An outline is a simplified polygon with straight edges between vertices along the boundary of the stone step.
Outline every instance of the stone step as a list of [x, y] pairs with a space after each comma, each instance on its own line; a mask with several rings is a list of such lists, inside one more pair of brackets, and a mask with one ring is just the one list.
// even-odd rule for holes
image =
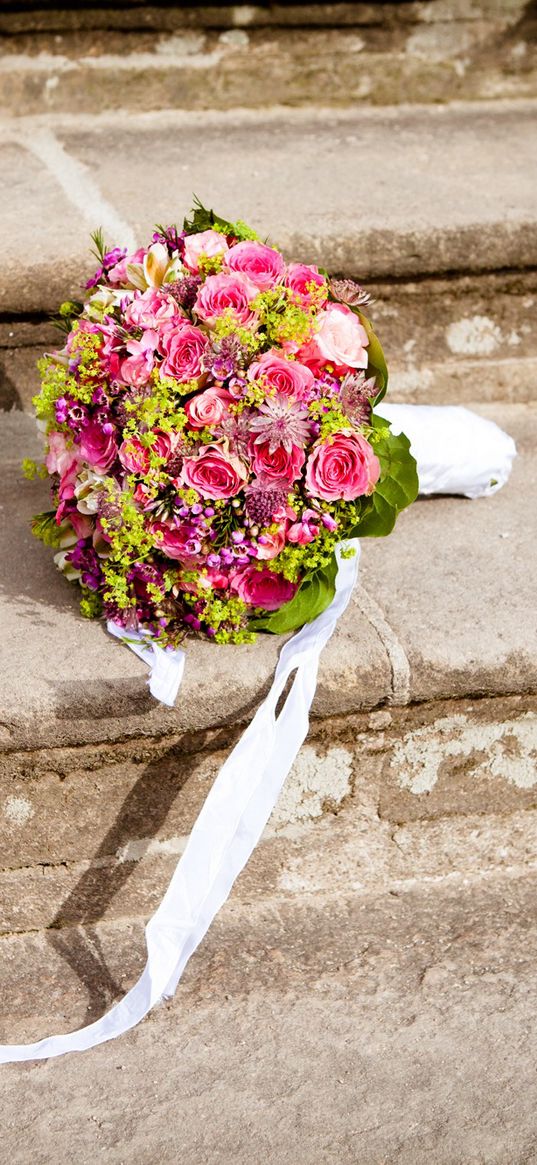
[[[179, 221], [195, 192], [229, 216], [240, 214], [286, 248], [287, 252], [367, 282], [375, 296], [374, 317], [393, 372], [393, 388], [401, 399], [428, 401], [509, 400], [520, 402], [533, 399], [537, 382], [537, 333], [535, 322], [537, 247], [534, 189], [537, 178], [533, 147], [534, 105], [528, 102], [344, 112], [274, 110], [268, 113], [111, 115], [99, 118], [63, 117], [6, 121], [0, 160], [0, 194], [6, 237], [3, 286], [0, 292], [0, 407], [27, 407], [38, 385], [35, 362], [43, 349], [57, 344], [57, 335], [43, 320], [68, 295], [75, 295], [91, 268], [89, 231], [102, 224], [108, 239], [134, 244], [149, 237], [155, 220]], [[27, 223], [45, 224], [28, 246]], [[165, 157], [166, 183], [157, 180]]]
[[0, 38], [0, 103], [15, 115], [60, 111], [93, 113], [110, 109], [152, 110], [165, 109], [259, 108], [270, 104], [338, 106], [364, 102], [381, 105], [399, 102], [443, 102], [451, 100], [534, 96], [537, 91], [537, 72], [534, 48], [535, 18], [522, 0], [501, 4], [483, 1], [464, 6], [457, 0], [445, 0], [441, 3], [351, 4], [195, 7], [118, 5], [70, 11], [6, 13]]

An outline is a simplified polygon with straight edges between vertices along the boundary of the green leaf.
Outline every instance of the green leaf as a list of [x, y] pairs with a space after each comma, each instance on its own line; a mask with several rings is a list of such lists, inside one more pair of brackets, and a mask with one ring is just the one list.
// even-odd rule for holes
[[65, 532], [56, 524], [55, 515], [55, 511], [47, 511], [34, 516], [31, 523], [31, 530], [35, 537], [42, 541], [45, 545], [56, 549], [60, 548], [62, 539]]
[[410, 452], [410, 442], [404, 434], [394, 436], [385, 419], [373, 414], [371, 420], [373, 429], [372, 444], [381, 466], [381, 475], [374, 492], [369, 499], [370, 505], [363, 517], [352, 532], [352, 536], [385, 536], [393, 530], [398, 513], [412, 503], [416, 498], [419, 486], [416, 463]]
[[283, 634], [297, 629], [310, 622], [326, 609], [334, 596], [337, 571], [337, 562], [334, 554], [328, 565], [303, 580], [293, 599], [282, 607], [268, 615], [249, 621], [249, 628], [256, 631], [266, 631], [276, 634]]
[[367, 347], [368, 359], [367, 376], [375, 376], [378, 391], [375, 399], [375, 403], [379, 403], [386, 394], [388, 383], [388, 371], [382, 347], [376, 335], [368, 318], [358, 308], [354, 309], [367, 333], [369, 342]]

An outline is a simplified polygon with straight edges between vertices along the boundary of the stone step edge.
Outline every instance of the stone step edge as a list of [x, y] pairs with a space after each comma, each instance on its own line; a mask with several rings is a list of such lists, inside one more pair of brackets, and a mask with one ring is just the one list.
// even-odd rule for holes
[[[193, 1006], [263, 992], [312, 991], [344, 968], [355, 988], [362, 991], [389, 990], [406, 974], [423, 985], [429, 968], [442, 965], [447, 976], [455, 953], [470, 975], [516, 972], [518, 977], [534, 975], [537, 958], [537, 929], [534, 922], [534, 875], [494, 871], [476, 879], [428, 884], [373, 895], [339, 894], [276, 907], [269, 901], [257, 907], [239, 908], [231, 895], [189, 963], [174, 998], [165, 1007]], [[0, 938], [1, 1042], [32, 1041], [56, 1031], [68, 1031], [97, 1018], [136, 981], [145, 964], [144, 919], [136, 918]]]

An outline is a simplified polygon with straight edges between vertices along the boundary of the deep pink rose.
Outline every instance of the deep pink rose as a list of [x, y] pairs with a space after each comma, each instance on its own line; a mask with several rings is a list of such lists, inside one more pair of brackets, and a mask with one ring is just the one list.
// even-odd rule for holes
[[317, 446], [308, 459], [305, 478], [306, 488], [310, 495], [330, 501], [342, 500], [351, 501], [360, 496], [370, 494], [380, 475], [380, 464], [369, 442], [358, 433], [337, 433], [325, 443]]
[[199, 270], [199, 260], [202, 255], [211, 258], [223, 255], [228, 251], [228, 245], [225, 236], [211, 229], [201, 232], [186, 236], [184, 243], [183, 263], [191, 273], [197, 274]]
[[191, 398], [184, 407], [191, 427], [197, 429], [206, 427], [213, 428], [219, 424], [227, 413], [229, 406], [234, 400], [233, 396], [224, 389], [215, 387], [207, 389]]
[[290, 484], [300, 477], [305, 458], [305, 453], [303, 447], [294, 445], [289, 453], [283, 446], [278, 447], [273, 453], [269, 453], [269, 443], [258, 444], [254, 443], [251, 449], [254, 473], [259, 476], [263, 476], [267, 479], [280, 481]]
[[287, 359], [274, 350], [269, 350], [262, 355], [260, 359], [251, 364], [248, 374], [250, 380], [262, 380], [264, 384], [280, 393], [300, 399], [304, 397], [313, 383], [314, 377], [310, 369], [294, 360]]
[[146, 474], [149, 469], [149, 452], [148, 448], [142, 445], [139, 439], [134, 437], [130, 437], [123, 442], [119, 449], [119, 458], [121, 463], [128, 472], [133, 473]]
[[318, 330], [313, 338], [312, 343], [324, 361], [340, 367], [367, 368], [368, 360], [367, 350], [368, 338], [366, 331], [355, 314], [351, 309], [341, 304], [330, 304], [327, 308], [319, 312], [317, 316]]
[[105, 432], [103, 427], [99, 422], [91, 421], [82, 432], [79, 449], [81, 457], [97, 474], [104, 474], [111, 466], [117, 457], [118, 451], [116, 440], [115, 431]]
[[[307, 307], [312, 303], [321, 304], [325, 302], [328, 294], [328, 288], [326, 278], [318, 271], [317, 267], [292, 262], [288, 267], [285, 283], [293, 292], [294, 296], [301, 306]], [[320, 294], [319, 288], [324, 290], [324, 296]]]
[[183, 523], [175, 526], [164, 523], [154, 523], [151, 528], [156, 537], [156, 545], [158, 550], [169, 558], [180, 561], [184, 565], [195, 565], [198, 560], [202, 547], [196, 527], [187, 523]]
[[240, 325], [247, 326], [256, 322], [255, 312], [251, 309], [251, 304], [258, 294], [258, 289], [244, 274], [220, 274], [209, 276], [199, 290], [195, 304], [194, 309], [198, 316], [210, 326], [225, 312], [231, 311]]
[[247, 476], [247, 469], [240, 460], [230, 455], [226, 456], [218, 445], [206, 445], [195, 458], [185, 458], [181, 474], [181, 483], [187, 487], [195, 489], [202, 497], [213, 500], [230, 498], [234, 496], [242, 487]]
[[290, 582], [283, 577], [266, 567], [259, 569], [249, 565], [235, 571], [231, 577], [231, 589], [249, 606], [262, 608], [269, 611], [276, 610], [293, 598], [297, 589], [297, 585]]
[[181, 382], [186, 382], [199, 379], [203, 373], [202, 360], [208, 344], [208, 339], [202, 330], [186, 322], [175, 328], [165, 331], [161, 339], [161, 346], [165, 358], [161, 366], [162, 374], [173, 378]]
[[264, 244], [253, 241], [243, 241], [231, 247], [227, 254], [225, 262], [229, 270], [245, 274], [259, 291], [265, 291], [272, 288], [282, 280], [285, 270], [284, 258], [279, 251]]

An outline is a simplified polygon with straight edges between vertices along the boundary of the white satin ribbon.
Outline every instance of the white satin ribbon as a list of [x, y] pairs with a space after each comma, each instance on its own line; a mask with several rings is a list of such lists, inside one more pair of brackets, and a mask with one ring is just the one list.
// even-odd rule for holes
[[[220, 771], [198, 817], [163, 900], [146, 927], [147, 961], [143, 974], [130, 991], [99, 1020], [73, 1033], [48, 1037], [33, 1044], [0, 1046], [0, 1063], [17, 1062], [58, 1056], [69, 1052], [85, 1050], [115, 1038], [135, 1026], [161, 998], [173, 994], [187, 962], [205, 934], [261, 836], [293, 762], [307, 734], [320, 654], [348, 603], [357, 577], [360, 544], [356, 540], [347, 544], [355, 550], [353, 558], [344, 558], [339, 547], [335, 597], [329, 607], [282, 647], [271, 690]], [[292, 672], [297, 672], [281, 712], [276, 716], [276, 708]]]
[[147, 683], [154, 698], [170, 707], [174, 706], [183, 676], [185, 664], [185, 652], [181, 649], [170, 650], [161, 648], [148, 633], [128, 631], [109, 619], [107, 626], [108, 632], [123, 642], [151, 669]]

